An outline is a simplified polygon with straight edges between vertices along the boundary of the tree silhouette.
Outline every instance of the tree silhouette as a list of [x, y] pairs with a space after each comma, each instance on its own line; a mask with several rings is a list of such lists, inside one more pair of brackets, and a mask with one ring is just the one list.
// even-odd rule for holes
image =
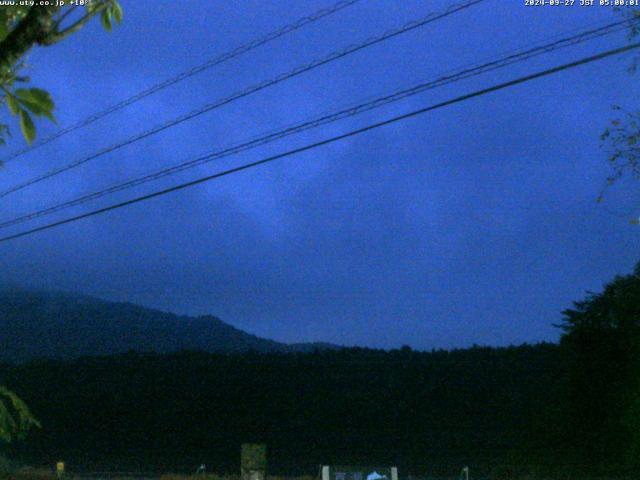
[[639, 464], [637, 454], [640, 449], [640, 262], [632, 274], [614, 278], [600, 294], [589, 293], [586, 299], [575, 303], [574, 308], [565, 311], [563, 322], [559, 327], [565, 331], [561, 343], [566, 352], [569, 369], [565, 406], [570, 437], [566, 440], [582, 453], [584, 459], [600, 462], [612, 461]]

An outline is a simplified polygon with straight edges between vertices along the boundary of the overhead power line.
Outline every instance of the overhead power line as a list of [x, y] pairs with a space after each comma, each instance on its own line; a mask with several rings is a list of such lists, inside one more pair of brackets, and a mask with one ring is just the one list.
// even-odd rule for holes
[[202, 64], [182, 72], [175, 76], [154, 85], [136, 94], [87, 117], [42, 139], [31, 146], [17, 151], [6, 158], [4, 162], [8, 162], [51, 142], [71, 132], [87, 126], [102, 118], [133, 104], [164, 89], [242, 55], [326, 17], [338, 12], [359, 2], [361, 0], [342, 0], [330, 6], [319, 10], [267, 34], [219, 55]]
[[15, 239], [94, 216], [181, 190], [222, 177], [269, 163], [352, 137], [432, 111], [521, 84], [583, 65], [591, 63], [640, 48], [640, 42], [607, 51], [575, 61], [502, 83], [404, 114], [397, 116], [339, 135], [335, 136], [259, 160], [158, 191], [131, 199], [105, 207], [28, 230], [0, 238], [0, 243]]
[[87, 157], [83, 158], [30, 179], [0, 192], [0, 198], [80, 166], [92, 160], [170, 128], [239, 99], [267, 88], [364, 49], [449, 16], [488, 0], [470, 0], [463, 3], [454, 5], [438, 13], [432, 13], [419, 19], [407, 23], [400, 27], [389, 30], [380, 35], [369, 38], [363, 42], [332, 53], [327, 56], [298, 67], [291, 71], [249, 87], [246, 89], [176, 118], [138, 134], [126, 140], [103, 149]]
[[629, 20], [625, 20], [603, 25], [568, 36], [562, 37], [555, 41], [526, 49], [522, 49], [477, 65], [464, 67], [442, 75], [436, 79], [421, 83], [410, 88], [401, 89], [391, 94], [376, 98], [302, 122], [242, 142], [233, 146], [166, 168], [91, 193], [1, 222], [0, 228], [5, 228], [48, 215], [101, 198], [108, 195], [134, 187], [205, 164], [209, 162], [237, 154], [301, 132], [357, 115], [426, 91], [492, 71], [545, 54], [618, 32], [629, 27]]

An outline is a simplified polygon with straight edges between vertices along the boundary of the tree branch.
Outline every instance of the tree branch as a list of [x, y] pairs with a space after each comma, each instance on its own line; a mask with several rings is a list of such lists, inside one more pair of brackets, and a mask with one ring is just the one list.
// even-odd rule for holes
[[35, 44], [39, 44], [51, 33], [53, 16], [59, 7], [38, 5], [30, 8], [27, 14], [0, 44], [0, 71], [7, 74], [25, 53], [26, 54]]
[[0, 43], [0, 73], [9, 73], [22, 56], [26, 53], [35, 45], [49, 46], [58, 42], [80, 29], [93, 17], [109, 5], [109, 0], [102, 0], [98, 6], [89, 10], [84, 16], [68, 27], [61, 31], [57, 30], [59, 23], [69, 12], [65, 13], [56, 23], [53, 18], [60, 7], [49, 5], [45, 6], [39, 5], [31, 7], [27, 14], [9, 34]]
[[45, 37], [41, 43], [44, 46], [48, 46], [56, 43], [79, 30], [90, 20], [108, 6], [108, 2], [105, 2], [95, 8], [94, 8], [74, 23], [67, 27], [61, 31], [54, 30]]
[[70, 14], [74, 12], [74, 11], [77, 7], [77, 5], [71, 5], [65, 12], [58, 17], [54, 25], [55, 30], [59, 30], [59, 28], [61, 24]]

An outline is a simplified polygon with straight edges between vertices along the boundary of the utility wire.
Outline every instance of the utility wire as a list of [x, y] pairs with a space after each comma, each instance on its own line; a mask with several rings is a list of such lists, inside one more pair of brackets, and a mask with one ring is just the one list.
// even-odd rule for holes
[[203, 156], [120, 183], [99, 191], [83, 195], [74, 199], [32, 212], [20, 216], [0, 223], [0, 229], [5, 228], [44, 216], [103, 197], [107, 195], [138, 186], [219, 159], [270, 143], [276, 140], [368, 111], [438, 87], [531, 59], [537, 56], [581, 43], [626, 29], [630, 25], [627, 19], [594, 28], [548, 43], [493, 59], [485, 63], [456, 70], [452, 73], [444, 74], [436, 79], [352, 106], [263, 135]]
[[576, 67], [598, 61], [608, 57], [625, 53], [640, 47], [640, 42], [606, 51], [601, 53], [509, 81], [483, 89], [381, 121], [343, 134], [332, 137], [256, 161], [158, 191], [75, 216], [11, 235], [0, 238], [0, 243], [15, 239], [94, 216], [148, 200], [232, 174], [308, 151], [352, 137], [432, 111], [524, 83]]
[[432, 13], [419, 19], [407, 23], [400, 27], [389, 30], [380, 35], [372, 37], [362, 43], [349, 46], [342, 50], [334, 52], [325, 57], [321, 58], [271, 79], [249, 87], [244, 90], [171, 120], [132, 137], [122, 142], [110, 146], [82, 159], [78, 160], [16, 185], [0, 193], [1, 198], [35, 184], [77, 167], [97, 158], [165, 130], [210, 111], [274, 85], [364, 49], [446, 17], [487, 0], [471, 0], [460, 4], [456, 4], [439, 13]]
[[6, 158], [3, 163], [8, 162], [51, 142], [71, 132], [87, 126], [106, 116], [122, 109], [175, 84], [242, 55], [246, 53], [326, 17], [338, 12], [359, 2], [361, 0], [342, 0], [332, 5], [319, 10], [307, 16], [300, 18], [294, 22], [222, 54], [201, 64], [152, 86], [132, 96], [87, 117], [74, 124], [64, 128], [37, 142], [31, 146], [17, 151]]

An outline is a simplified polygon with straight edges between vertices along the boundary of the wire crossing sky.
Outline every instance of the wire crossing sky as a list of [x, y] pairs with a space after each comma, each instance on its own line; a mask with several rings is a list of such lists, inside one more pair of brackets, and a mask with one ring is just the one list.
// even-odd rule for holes
[[5, 237], [0, 237], [0, 243], [12, 240], [63, 225], [108, 212], [174, 192], [229, 175], [301, 153], [364, 133], [435, 110], [507, 88], [593, 62], [624, 53], [640, 48], [640, 43], [635, 43], [630, 45], [611, 50], [566, 64], [529, 75], [465, 95], [376, 123], [344, 134], [327, 139], [254, 162], [227, 170], [163, 190], [146, 195], [80, 215]]
[[[2, 238], [88, 214], [82, 221], [1, 243], [0, 285], [75, 292], [187, 315], [214, 315], [249, 333], [284, 342], [316, 341], [385, 348], [408, 346], [424, 349], [557, 341], [561, 312], [617, 275], [631, 271], [638, 260], [638, 228], [628, 221], [640, 214], [637, 183], [623, 179], [607, 191], [602, 204], [596, 201], [609, 172], [607, 147], [599, 137], [619, 113], [612, 105], [636, 112], [638, 75], [628, 72], [640, 49], [462, 101], [466, 95], [630, 44], [623, 13], [606, 7], [536, 8], [516, 2], [485, 2], [335, 61], [191, 119], [123, 147], [114, 152], [1, 199]], [[178, 2], [142, 0], [126, 3], [124, 22], [110, 34], [94, 21], [63, 45], [33, 49], [28, 60], [31, 83], [52, 93], [60, 125], [73, 125], [212, 59], [214, 52], [231, 52], [265, 32], [275, 32], [329, 6], [332, 0], [211, 2], [185, 0]], [[363, 0], [211, 69], [185, 79], [38, 148], [0, 171], [2, 191], [56, 170], [215, 103], [345, 49], [459, 4], [454, 0]], [[435, 110], [358, 134], [359, 130], [431, 107]], [[138, 200], [141, 204], [102, 215], [93, 212]], [[54, 124], [37, 125], [42, 139], [59, 133]], [[248, 165], [288, 154], [257, 169]], [[15, 134], [12, 143], [19, 150], [23, 140]], [[630, 213], [621, 220], [609, 212]]]
[[6, 158], [3, 163], [8, 162], [51, 142], [69, 133], [87, 126], [109, 115], [144, 99], [162, 90], [205, 71], [269, 43], [283, 36], [296, 31], [323, 18], [338, 12], [359, 2], [361, 0], [342, 0], [332, 5], [319, 10], [294, 22], [222, 54], [202, 64], [187, 70], [162, 82], [156, 84], [103, 110], [91, 115], [40, 140], [31, 146], [17, 151]]
[[463, 3], [456, 4], [439, 13], [431, 13], [409, 22], [401, 26], [372, 37], [362, 42], [331, 53], [330, 54], [272, 78], [246, 88], [227, 97], [221, 99], [131, 137], [126, 140], [103, 149], [87, 157], [77, 160], [59, 168], [51, 170], [43, 174], [4, 190], [0, 191], [0, 198], [4, 197], [45, 180], [78, 167], [98, 158], [144, 139], [240, 99], [308, 72], [362, 50], [427, 25], [474, 6], [487, 1], [488, 0], [470, 0]]
[[453, 73], [445, 74], [436, 79], [371, 100], [318, 118], [311, 119], [296, 125], [242, 143], [156, 172], [112, 186], [107, 189], [85, 195], [75, 199], [17, 217], [0, 223], [0, 228], [5, 228], [38, 218], [124, 190], [195, 167], [214, 160], [222, 158], [310, 129], [315, 128], [389, 104], [434, 88], [511, 65], [514, 63], [528, 60], [534, 57], [618, 32], [630, 27], [635, 21], [623, 20], [583, 31], [536, 47], [524, 49], [472, 67], [463, 68]]

